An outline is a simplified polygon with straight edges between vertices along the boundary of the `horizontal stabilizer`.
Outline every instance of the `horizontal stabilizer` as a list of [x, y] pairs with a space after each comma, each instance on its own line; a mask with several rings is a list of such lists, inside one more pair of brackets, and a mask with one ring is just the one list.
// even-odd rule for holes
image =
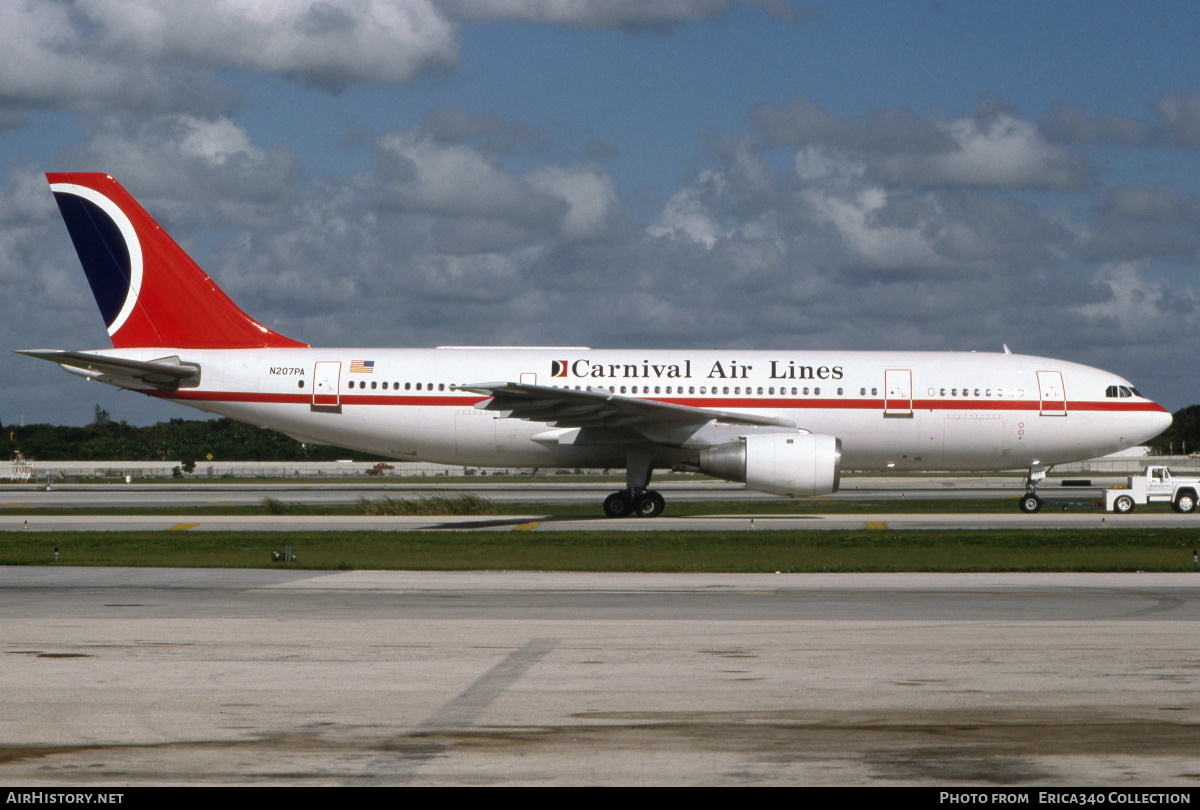
[[181, 362], [178, 356], [157, 359], [153, 361], [143, 361], [82, 352], [59, 350], [22, 350], [14, 352], [54, 362], [70, 371], [76, 369], [85, 372], [85, 376], [123, 387], [140, 388], [151, 387], [163, 390], [174, 390], [187, 383], [198, 384], [201, 367], [195, 364]]

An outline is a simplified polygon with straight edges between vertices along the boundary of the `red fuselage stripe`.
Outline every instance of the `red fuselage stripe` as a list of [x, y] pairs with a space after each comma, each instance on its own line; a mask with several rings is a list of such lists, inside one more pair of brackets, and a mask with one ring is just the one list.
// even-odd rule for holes
[[[711, 410], [718, 409], [792, 410], [805, 409], [834, 410], [884, 410], [885, 403], [883, 399], [779, 398], [644, 398], [648, 401], [675, 404]], [[419, 407], [466, 407], [485, 401], [489, 397], [436, 396], [377, 394], [322, 394], [322, 399], [330, 400], [336, 398], [344, 405]], [[1063, 400], [945, 400], [912, 400], [911, 410], [930, 411], [1019, 411], [1064, 410]], [[148, 395], [169, 399], [212, 402], [248, 402], [294, 404], [312, 404], [313, 394], [282, 394], [247, 392], [149, 391]], [[1167, 412], [1157, 403], [1141, 401], [1105, 401], [1070, 401], [1064, 404], [1067, 411], [1134, 412]], [[888, 402], [888, 410], [894, 412], [909, 411], [908, 400]]]

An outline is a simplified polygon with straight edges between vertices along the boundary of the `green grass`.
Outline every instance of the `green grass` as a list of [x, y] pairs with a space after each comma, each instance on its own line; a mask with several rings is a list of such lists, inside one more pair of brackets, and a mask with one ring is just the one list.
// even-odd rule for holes
[[[0, 565], [51, 565], [56, 546], [65, 565], [338, 569], [726, 572], [1047, 571], [1193, 571], [1192, 550], [1198, 546], [1196, 530], [1021, 530], [869, 531], [587, 532], [519, 531], [435, 532], [8, 532], [0, 534]], [[271, 562], [271, 552], [282, 551], [285, 544], [291, 545], [298, 561], [288, 564]]]
[[377, 499], [359, 498], [354, 505], [332, 506], [283, 501], [272, 497], [262, 498], [261, 505], [266, 514], [296, 516], [353, 514], [367, 516], [490, 516], [498, 514], [495, 505], [488, 499], [472, 493], [434, 494], [404, 499], [385, 497]]

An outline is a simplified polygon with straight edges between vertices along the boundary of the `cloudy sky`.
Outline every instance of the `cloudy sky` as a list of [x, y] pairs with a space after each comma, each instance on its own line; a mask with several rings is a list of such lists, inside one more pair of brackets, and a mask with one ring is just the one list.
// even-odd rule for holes
[[[1193, 0], [1020, 2], [769, 0], [216, 0], [0, 0], [0, 348], [107, 348], [103, 327], [42, 174], [48, 170], [113, 173], [247, 311], [287, 336], [329, 347], [508, 344], [664, 347], [1012, 350], [1082, 362], [1120, 373], [1172, 410], [1200, 400], [1193, 364], [1200, 348], [1200, 9]], [[0, 353], [0, 422], [87, 423], [96, 403], [138, 425], [194, 412], [70, 377], [51, 364]]]

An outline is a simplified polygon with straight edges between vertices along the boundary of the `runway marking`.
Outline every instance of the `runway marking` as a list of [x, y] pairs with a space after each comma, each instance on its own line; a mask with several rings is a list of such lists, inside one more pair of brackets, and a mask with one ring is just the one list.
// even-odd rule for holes
[[527, 522], [529, 523], [524, 523], [514, 526], [513, 531], [531, 531], [536, 529], [540, 524], [540, 522]]
[[[392, 784], [405, 784], [415, 777], [418, 765], [439, 756], [452, 747], [452, 742], [437, 739], [438, 733], [452, 734], [468, 729], [489, 705], [511, 687], [517, 680], [557, 646], [559, 638], [535, 638], [505, 657], [430, 716], [389, 746], [393, 751], [376, 757], [367, 767], [366, 779]], [[352, 780], [350, 784], [361, 784], [361, 780]]]
[[195, 521], [190, 523], [179, 523], [171, 527], [168, 531], [186, 531], [201, 525]]
[[885, 530], [888, 528], [886, 522], [880, 521], [868, 521], [864, 523], [867, 530]]

